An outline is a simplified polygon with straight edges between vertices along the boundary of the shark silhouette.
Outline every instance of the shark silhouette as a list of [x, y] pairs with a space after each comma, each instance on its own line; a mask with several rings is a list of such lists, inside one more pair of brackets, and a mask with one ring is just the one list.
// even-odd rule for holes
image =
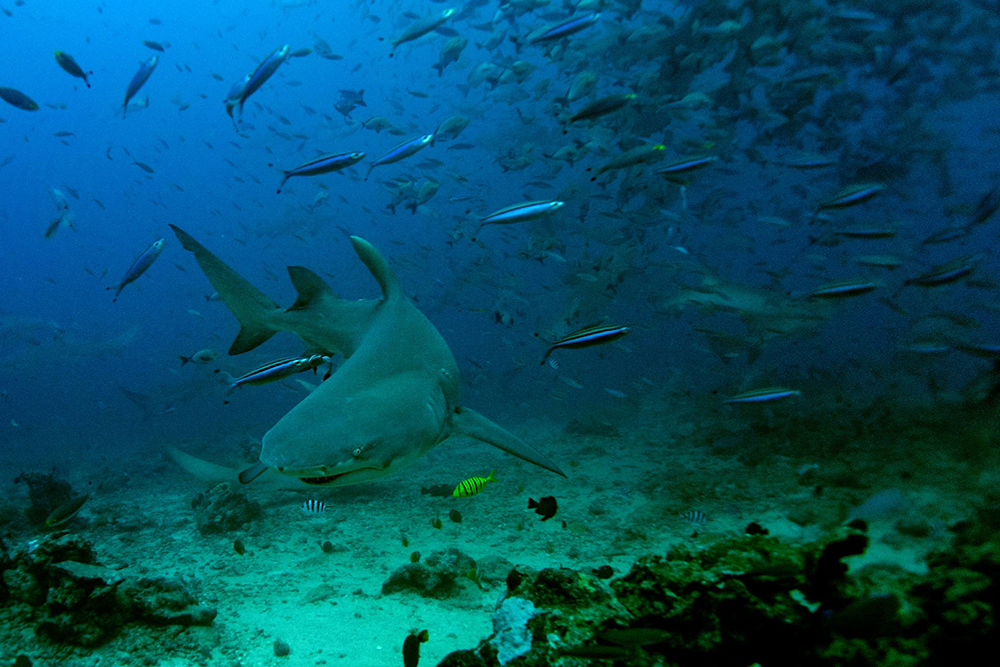
[[353, 301], [339, 298], [321, 278], [306, 268], [291, 265], [287, 271], [299, 297], [289, 309], [281, 308], [184, 231], [170, 225], [184, 248], [193, 253], [201, 269], [242, 326], [228, 353], [234, 356], [258, 347], [280, 330], [297, 333], [310, 351], [344, 355], [345, 361], [337, 372], [277, 422], [263, 437], [260, 462], [239, 474], [244, 484], [270, 469], [310, 485], [343, 486], [362, 483], [394, 474], [449, 438], [463, 436], [485, 442], [519, 458], [566, 477], [558, 466], [525, 442], [473, 410], [458, 405], [459, 370], [452, 353], [438, 331], [402, 291], [398, 279], [383, 256], [368, 241], [351, 236], [354, 250], [381, 287], [382, 299]]

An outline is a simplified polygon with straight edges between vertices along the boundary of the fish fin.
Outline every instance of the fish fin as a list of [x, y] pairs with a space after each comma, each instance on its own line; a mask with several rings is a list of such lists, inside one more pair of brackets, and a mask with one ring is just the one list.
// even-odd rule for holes
[[268, 466], [260, 462], [255, 464], [244, 470], [239, 473], [238, 478], [241, 484], [248, 484], [259, 477], [261, 475], [268, 470]]
[[297, 299], [293, 305], [286, 310], [291, 311], [307, 309], [315, 301], [322, 298], [338, 298], [332, 290], [317, 274], [306, 268], [299, 266], [287, 266], [290, 279], [298, 294]]
[[401, 297], [403, 294], [397, 277], [382, 254], [368, 242], [356, 236], [349, 237], [357, 254], [379, 284], [386, 300], [391, 300]]
[[530, 445], [477, 412], [467, 408], [457, 408], [451, 419], [453, 427], [452, 436], [463, 436], [478, 440], [494, 446], [516, 457], [565, 477], [567, 476], [557, 465], [535, 449]]
[[268, 340], [278, 331], [269, 320], [273, 313], [280, 310], [278, 305], [232, 269], [188, 234], [174, 225], [170, 225], [183, 247], [194, 254], [199, 265], [217, 292], [241, 325], [240, 331], [229, 350], [229, 355], [238, 355], [253, 349]]

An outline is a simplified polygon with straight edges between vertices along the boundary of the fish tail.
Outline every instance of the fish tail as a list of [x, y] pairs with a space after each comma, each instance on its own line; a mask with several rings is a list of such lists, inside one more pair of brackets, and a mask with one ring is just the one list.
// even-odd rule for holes
[[485, 478], [484, 483], [494, 482], [498, 481], [495, 477], [495, 470], [492, 470], [487, 478]]
[[539, 503], [533, 499], [529, 498], [528, 504], [528, 508], [531, 509], [537, 508], [539, 505]]
[[272, 337], [279, 329], [273, 325], [273, 315], [280, 310], [277, 304], [237, 273], [188, 234], [174, 225], [170, 225], [184, 248], [194, 254], [199, 265], [217, 292], [241, 325], [240, 331], [229, 350], [231, 356], [252, 350]]
[[182, 355], [177, 355], [181, 362], [182, 367], [183, 366], [192, 361], [193, 357], [186, 357]]

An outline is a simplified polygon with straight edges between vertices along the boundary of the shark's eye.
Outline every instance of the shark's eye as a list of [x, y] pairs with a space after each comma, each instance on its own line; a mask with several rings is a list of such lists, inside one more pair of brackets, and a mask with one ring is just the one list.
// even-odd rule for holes
[[353, 456], [358, 457], [360, 456], [363, 450], [363, 448], [362, 447], [358, 447], [353, 450]]

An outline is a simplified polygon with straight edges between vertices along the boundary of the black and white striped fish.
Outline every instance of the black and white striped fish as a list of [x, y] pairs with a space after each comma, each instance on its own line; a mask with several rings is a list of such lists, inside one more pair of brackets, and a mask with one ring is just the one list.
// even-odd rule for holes
[[320, 500], [314, 499], [309, 499], [304, 502], [301, 507], [302, 512], [308, 514], [321, 514], [326, 511], [327, 507], [326, 503]]
[[699, 510], [689, 510], [681, 514], [681, 518], [688, 523], [697, 524], [701, 524], [707, 521], [708, 516]]

